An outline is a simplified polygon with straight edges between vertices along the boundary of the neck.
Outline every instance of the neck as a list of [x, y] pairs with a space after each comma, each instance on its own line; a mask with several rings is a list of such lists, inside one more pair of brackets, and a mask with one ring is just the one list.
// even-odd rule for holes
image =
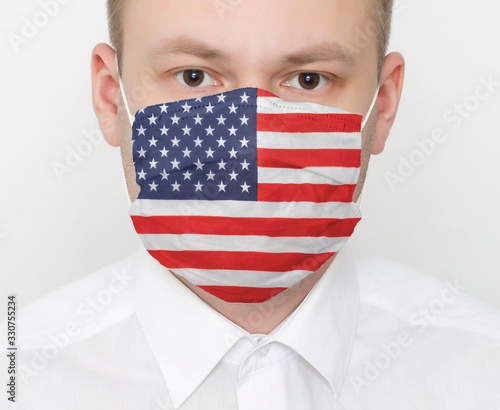
[[323, 275], [334, 259], [333, 255], [320, 269], [297, 284], [263, 303], [250, 303], [246, 304], [230, 303], [224, 301], [204, 291], [198, 287], [192, 284], [182, 277], [174, 275], [207, 304], [231, 321], [252, 334], [268, 334], [289, 316], [300, 304]]

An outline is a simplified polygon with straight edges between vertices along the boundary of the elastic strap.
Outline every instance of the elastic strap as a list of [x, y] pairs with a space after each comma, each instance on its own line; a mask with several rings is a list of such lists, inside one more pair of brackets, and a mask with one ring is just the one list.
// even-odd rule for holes
[[126, 95], [124, 89], [123, 83], [121, 79], [120, 70], [119, 72], [118, 58], [116, 54], [115, 53], [115, 58], [116, 64], [119, 83], [120, 88], [122, 96], [126, 110], [129, 120], [131, 126], [134, 122], [135, 118], [131, 113], [128, 103]]
[[365, 117], [363, 118], [361, 126], [361, 130], [362, 132], [371, 114], [377, 100], [379, 90], [380, 86], [380, 83], [378, 83], [376, 89], [374, 96], [369, 109]]
[[[361, 127], [361, 131], [363, 130], [371, 114], [377, 100], [380, 84], [378, 82], [374, 97], [371, 104], [367, 114], [363, 119]], [[362, 209], [361, 208], [362, 203], [368, 174], [368, 167], [366, 171], [365, 178], [363, 188], [360, 193], [360, 195], [357, 201], [358, 208]]]

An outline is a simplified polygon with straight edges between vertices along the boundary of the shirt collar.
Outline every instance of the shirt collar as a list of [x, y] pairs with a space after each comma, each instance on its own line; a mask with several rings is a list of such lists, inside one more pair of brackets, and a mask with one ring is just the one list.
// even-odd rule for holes
[[135, 277], [134, 286], [132, 290], [133, 300], [138, 319], [163, 375], [174, 408], [180, 407], [184, 402], [198, 387], [232, 346], [242, 337], [248, 333], [216, 311], [204, 302], [154, 259], [141, 247], [136, 256], [133, 269]]
[[269, 335], [274, 340], [282, 343], [293, 349], [314, 367], [328, 382], [332, 390], [335, 400], [338, 399], [349, 364], [356, 331], [359, 302], [359, 291], [354, 262], [350, 250], [344, 247], [337, 255], [332, 263], [301, 304], [288, 318]]
[[[248, 333], [210, 307], [163, 267], [141, 247], [136, 256], [133, 270], [136, 277], [132, 291], [137, 316], [161, 370], [174, 407], [178, 408], [198, 387], [235, 343]], [[277, 341], [292, 348], [314, 367], [329, 382], [336, 400], [339, 396], [349, 362], [354, 339], [359, 301], [359, 294], [355, 270], [347, 251], [344, 247], [334, 261], [301, 304], [287, 319], [265, 338], [269, 341]]]

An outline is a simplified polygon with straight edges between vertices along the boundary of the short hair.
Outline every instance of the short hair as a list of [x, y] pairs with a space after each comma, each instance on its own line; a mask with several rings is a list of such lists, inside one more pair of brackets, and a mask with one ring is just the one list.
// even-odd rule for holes
[[[378, 28], [377, 48], [378, 50], [378, 72], [379, 78], [385, 55], [387, 51], [390, 36], [392, 19], [393, 0], [365, 0], [366, 5], [371, 19], [374, 20]], [[123, 51], [123, 22], [125, 10], [126, 0], [107, 0], [108, 27], [109, 31], [110, 41], [116, 52], [120, 71], [121, 67]]]
[[379, 81], [384, 58], [387, 52], [391, 33], [393, 8], [393, 0], [365, 0], [370, 4], [367, 4], [368, 11], [371, 18], [376, 23], [378, 30], [377, 46], [378, 52], [378, 71]]
[[110, 40], [111, 44], [115, 50], [117, 58], [119, 71], [121, 71], [122, 64], [123, 48], [123, 21], [124, 17], [125, 7], [126, 0], [107, 0], [107, 6], [108, 28]]

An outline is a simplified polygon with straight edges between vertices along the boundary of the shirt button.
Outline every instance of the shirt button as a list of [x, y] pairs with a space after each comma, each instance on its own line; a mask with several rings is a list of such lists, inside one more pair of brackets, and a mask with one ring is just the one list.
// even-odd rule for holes
[[257, 356], [261, 357], [265, 357], [269, 352], [270, 349], [269, 344], [267, 344], [263, 346], [256, 352]]

